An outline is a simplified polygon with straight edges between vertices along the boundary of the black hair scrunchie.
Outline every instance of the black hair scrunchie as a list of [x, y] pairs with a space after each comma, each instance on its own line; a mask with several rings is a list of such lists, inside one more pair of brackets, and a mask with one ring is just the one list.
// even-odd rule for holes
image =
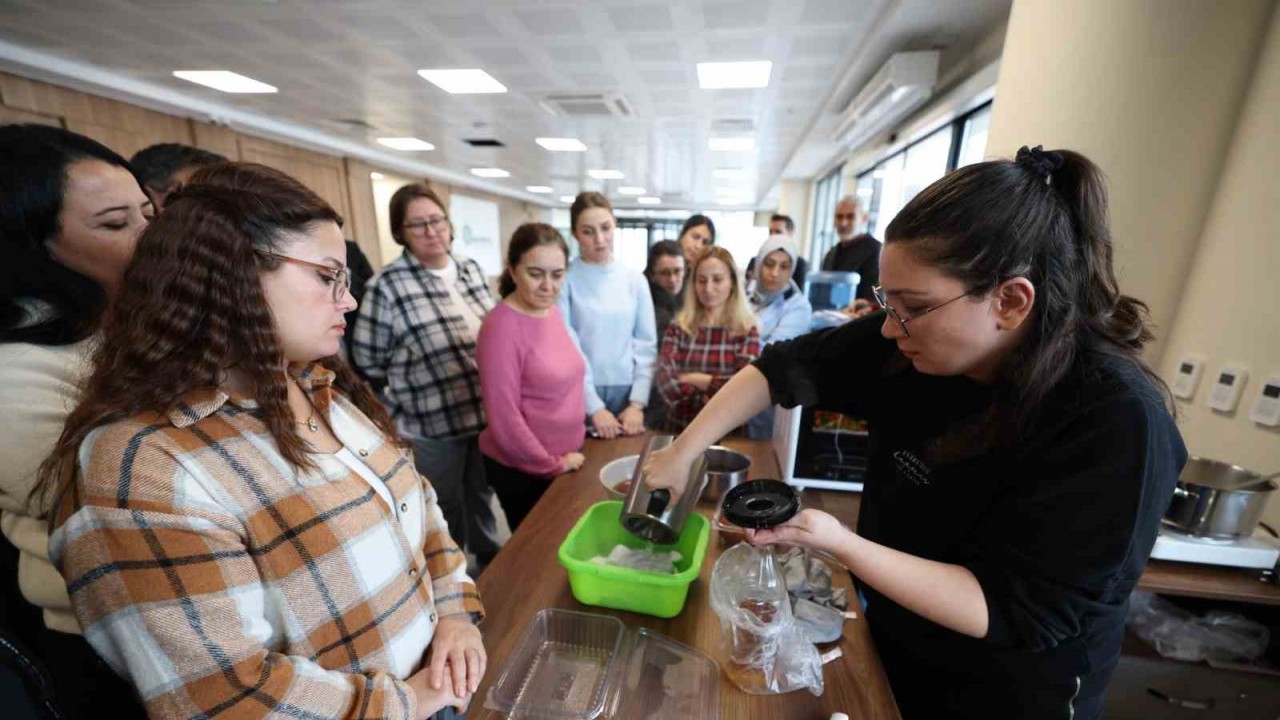
[[1050, 184], [1053, 173], [1063, 165], [1064, 159], [1061, 153], [1054, 151], [1044, 151], [1042, 145], [1038, 145], [1033, 148], [1022, 146], [1017, 152], [1015, 158], [1016, 162], [1030, 169], [1045, 180], [1045, 184]]

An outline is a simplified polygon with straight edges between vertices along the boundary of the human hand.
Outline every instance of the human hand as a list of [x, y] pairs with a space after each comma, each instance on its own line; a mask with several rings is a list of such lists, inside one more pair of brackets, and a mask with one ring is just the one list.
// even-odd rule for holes
[[[477, 689], [487, 666], [487, 657], [479, 629], [465, 616], [440, 618], [429, 649], [430, 688], [439, 690], [450, 684], [445, 680], [452, 679], [451, 688], [454, 697], [471, 696]], [[446, 679], [446, 668], [452, 677]]]
[[641, 472], [642, 480], [650, 491], [661, 489], [669, 489], [673, 502], [684, 493], [691, 467], [696, 456], [690, 457], [679, 445], [678, 440], [666, 448], [651, 452], [647, 458]]
[[690, 385], [700, 390], [705, 391], [709, 389], [713, 378], [710, 374], [693, 372], [695, 373], [685, 373], [679, 376], [679, 381]]
[[452, 683], [446, 683], [441, 689], [432, 689], [429, 678], [430, 672], [430, 667], [424, 667], [409, 677], [406, 681], [417, 699], [417, 712], [414, 720], [429, 720], [437, 713], [447, 707], [453, 707], [460, 713], [465, 713], [471, 700], [472, 695], [459, 696], [454, 693]]
[[822, 551], [835, 556], [839, 548], [847, 543], [853, 533], [833, 516], [825, 512], [810, 508], [803, 510], [784, 524], [765, 530], [746, 529], [747, 540], [755, 546], [774, 544], [798, 546]]
[[869, 301], [862, 298], [858, 298], [850, 305], [842, 310], [843, 313], [856, 319], [872, 313], [876, 307]]
[[622, 431], [622, 426], [617, 419], [607, 408], [603, 408], [591, 416], [591, 423], [598, 436], [604, 439], [613, 439], [619, 435]]
[[569, 473], [574, 472], [580, 468], [585, 463], [585, 457], [582, 453], [573, 452], [565, 454], [562, 459], [563, 467], [563, 473]]
[[617, 418], [621, 423], [621, 432], [626, 435], [637, 435], [644, 432], [644, 407], [635, 403], [630, 403]]

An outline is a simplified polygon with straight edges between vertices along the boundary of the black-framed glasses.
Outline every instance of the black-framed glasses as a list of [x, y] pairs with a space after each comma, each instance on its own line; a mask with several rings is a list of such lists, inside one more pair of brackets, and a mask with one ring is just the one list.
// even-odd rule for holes
[[283, 261], [317, 269], [322, 276], [333, 283], [332, 298], [335, 303], [340, 302], [349, 291], [351, 283], [351, 276], [349, 270], [344, 267], [336, 267], [278, 253], [271, 253], [271, 256]]
[[404, 229], [414, 233], [424, 233], [428, 229], [438, 232], [449, 225], [446, 217], [434, 217], [429, 219], [407, 222], [403, 225]]
[[907, 327], [907, 323], [928, 314], [958, 300], [969, 296], [972, 292], [968, 292], [939, 304], [927, 308], [909, 317], [905, 317], [888, 304], [886, 295], [880, 286], [876, 286], [871, 289], [878, 304], [885, 309], [886, 313], [899, 324], [905, 337], [911, 337]]

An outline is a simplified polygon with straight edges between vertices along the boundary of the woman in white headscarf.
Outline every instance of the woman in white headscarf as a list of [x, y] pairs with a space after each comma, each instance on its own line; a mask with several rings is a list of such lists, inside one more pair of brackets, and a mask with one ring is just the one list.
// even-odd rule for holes
[[[749, 303], [759, 322], [762, 347], [777, 342], [792, 339], [809, 331], [813, 313], [811, 304], [793, 278], [798, 256], [798, 249], [793, 241], [782, 235], [773, 235], [763, 244], [755, 260], [755, 278], [749, 287]], [[758, 439], [769, 438], [773, 427], [773, 408], [771, 407], [748, 420], [746, 427], [748, 437]]]

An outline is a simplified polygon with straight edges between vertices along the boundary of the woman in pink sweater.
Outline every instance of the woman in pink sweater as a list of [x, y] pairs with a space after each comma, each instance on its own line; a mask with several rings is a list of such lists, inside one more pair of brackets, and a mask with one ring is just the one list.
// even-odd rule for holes
[[478, 438], [489, 482], [498, 496], [513, 531], [534, 506], [555, 476], [577, 470], [582, 464], [585, 361], [569, 336], [556, 304], [568, 263], [568, 245], [551, 225], [530, 223], [520, 226], [512, 236], [499, 289], [503, 299], [484, 319], [477, 341], [477, 359], [487, 425]]

